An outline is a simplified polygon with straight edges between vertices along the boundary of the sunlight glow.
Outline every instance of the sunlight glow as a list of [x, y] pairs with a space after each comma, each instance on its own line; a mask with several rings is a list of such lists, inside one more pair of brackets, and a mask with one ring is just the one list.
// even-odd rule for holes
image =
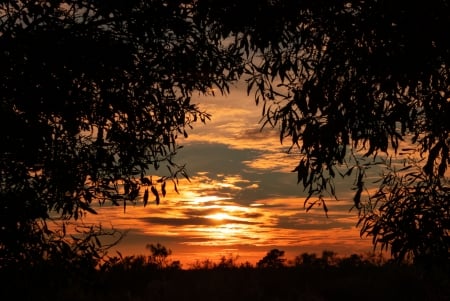
[[233, 219], [233, 217], [225, 213], [216, 213], [214, 214], [213, 214], [205, 216], [205, 218], [216, 220], [228, 220]]
[[352, 204], [353, 192], [348, 184], [336, 180], [337, 191], [342, 190], [339, 201], [331, 200], [326, 203], [330, 209], [326, 218], [322, 207], [311, 209], [307, 214], [304, 209], [305, 195], [299, 185], [295, 185], [296, 174], [292, 173], [292, 166], [298, 165], [298, 156], [286, 153], [286, 146], [280, 145], [277, 131], [269, 129], [261, 130], [260, 117], [255, 111], [253, 99], [246, 100], [246, 85], [232, 96], [201, 97], [195, 100], [203, 100], [202, 108], [213, 115], [207, 126], [199, 125], [189, 135], [189, 139], [182, 138], [180, 142], [187, 147], [180, 150], [178, 160], [189, 163], [187, 167], [190, 181], [180, 178], [177, 182], [178, 191], [168, 188], [167, 193], [158, 206], [149, 203], [144, 209], [141, 195], [137, 203], [128, 205], [125, 214], [122, 206], [99, 208], [99, 214], [87, 219], [96, 223], [100, 222], [107, 226], [113, 219], [115, 228], [129, 230], [128, 234], [116, 248], [124, 255], [134, 255], [146, 252], [145, 244], [158, 242], [173, 250], [173, 259], [182, 259], [183, 265], [201, 258], [216, 259], [215, 254], [223, 254], [223, 250], [230, 250], [253, 261], [262, 258], [269, 249], [279, 248], [294, 256], [304, 252], [321, 252], [326, 249], [335, 251], [342, 255], [372, 249], [370, 239], [362, 239], [355, 225], [357, 220], [356, 212], [347, 212]]

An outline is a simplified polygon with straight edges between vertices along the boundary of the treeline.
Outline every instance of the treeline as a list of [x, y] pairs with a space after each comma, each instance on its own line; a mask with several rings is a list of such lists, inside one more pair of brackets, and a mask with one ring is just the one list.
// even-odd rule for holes
[[331, 251], [323, 251], [321, 255], [313, 253], [303, 253], [290, 260], [286, 259], [284, 251], [277, 249], [272, 249], [254, 265], [248, 262], [239, 263], [239, 256], [233, 255], [223, 256], [217, 261], [208, 260], [198, 261], [188, 267], [182, 267], [180, 261], [170, 259], [171, 250], [159, 244], [146, 246], [150, 250], [150, 255], [126, 256], [121, 255], [110, 257], [94, 269], [74, 265], [72, 269], [49, 264], [30, 267], [22, 270], [0, 270], [2, 281], [1, 300], [8, 300], [12, 298], [20, 300], [82, 300], [86, 301], [145, 300], [328, 300], [420, 300], [447, 300], [450, 295], [450, 279], [447, 269], [437, 267], [424, 269], [412, 264], [399, 265], [396, 261], [392, 264], [375, 255], [353, 255], [342, 257]]
[[[321, 255], [306, 252], [298, 255], [291, 259], [286, 258], [284, 250], [276, 249], [272, 249], [262, 258], [255, 264], [248, 261], [240, 262], [240, 256], [235, 254], [222, 255], [218, 260], [213, 260], [209, 258], [185, 265], [180, 260], [171, 260], [172, 251], [161, 244], [149, 244], [145, 247], [150, 251], [150, 255], [143, 255], [123, 256], [119, 253], [115, 256], [110, 257], [99, 265], [99, 269], [103, 271], [116, 271], [120, 270], [125, 271], [148, 269], [165, 270], [202, 270], [225, 269], [276, 269], [302, 267], [321, 268], [370, 267], [380, 267], [386, 265], [399, 265], [391, 259], [385, 259], [381, 253], [353, 254], [346, 256], [341, 256], [336, 252], [328, 250], [324, 250]], [[404, 261], [403, 266], [413, 266], [411, 262]], [[417, 268], [417, 264], [413, 265]]]
[[317, 268], [336, 267], [358, 267], [381, 266], [392, 262], [383, 258], [382, 253], [356, 254], [352, 254], [349, 256], [340, 256], [333, 251], [324, 250], [321, 255], [306, 252], [298, 255], [291, 259], [286, 258], [284, 250], [276, 249], [272, 249], [262, 258], [255, 265], [248, 261], [240, 262], [240, 256], [231, 253], [227, 255], [223, 255], [216, 261], [208, 258], [203, 260], [198, 260], [185, 266], [178, 260], [171, 260], [172, 251], [159, 243], [155, 245], [153, 244], [146, 245], [151, 255], [146, 255], [122, 256], [119, 252], [117, 256], [110, 257], [99, 266], [101, 270], [105, 271], [114, 270], [157, 269], [161, 270], [166, 269], [179, 270], [177, 269], [198, 270], [227, 269], [245, 268], [246, 269], [256, 268], [260, 269], [265, 268], [274, 269], [294, 267], [313, 267]]

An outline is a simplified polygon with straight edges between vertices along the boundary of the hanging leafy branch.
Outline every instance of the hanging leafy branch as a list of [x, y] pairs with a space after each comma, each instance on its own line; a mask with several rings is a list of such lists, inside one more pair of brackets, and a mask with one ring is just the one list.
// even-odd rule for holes
[[[186, 137], [195, 122], [205, 122], [211, 117], [191, 102], [193, 92], [208, 93], [213, 87], [223, 93], [228, 93], [228, 83], [238, 77], [241, 56], [231, 52], [227, 46], [213, 43], [193, 21], [192, 7], [185, 1], [119, 1], [75, 0], [71, 1], [0, 1], [0, 58], [2, 65], [0, 72], [1, 118], [6, 127], [2, 127], [0, 139], [0, 259], [7, 261], [10, 256], [26, 256], [32, 252], [29, 242], [35, 238], [44, 243], [46, 239], [42, 227], [51, 232], [46, 226], [50, 214], [59, 214], [60, 218], [80, 220], [85, 214], [95, 214], [95, 204], [108, 202], [126, 207], [128, 203], [149, 202], [149, 194], [141, 193], [141, 189], [150, 191], [156, 205], [166, 193], [166, 182], [171, 181], [177, 191], [177, 176], [188, 176], [182, 165], [176, 164], [173, 158], [180, 147], [177, 142], [179, 136]], [[161, 165], [168, 168], [169, 174], [149, 180], [148, 175], [160, 170]]]

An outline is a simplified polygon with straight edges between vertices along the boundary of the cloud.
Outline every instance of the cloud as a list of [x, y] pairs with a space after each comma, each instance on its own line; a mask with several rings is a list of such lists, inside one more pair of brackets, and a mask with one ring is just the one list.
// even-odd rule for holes
[[347, 212], [351, 206], [351, 183], [336, 178], [337, 191], [342, 197], [341, 201], [328, 201], [328, 219], [321, 208], [314, 208], [306, 214], [304, 207], [306, 193], [301, 185], [296, 185], [297, 175], [291, 171], [298, 163], [298, 156], [286, 153], [290, 145], [281, 145], [277, 129], [266, 128], [261, 131], [261, 109], [253, 101], [240, 86], [228, 96], [208, 97], [194, 97], [194, 102], [198, 102], [200, 107], [212, 114], [212, 120], [205, 125], [198, 124], [189, 133], [189, 137], [180, 141], [184, 147], [178, 151], [175, 161], [186, 166], [190, 181], [180, 178], [177, 193], [168, 185], [167, 195], [158, 206], [150, 204], [144, 208], [141, 200], [135, 205], [128, 205], [125, 214], [122, 207], [105, 206], [99, 209], [99, 215], [87, 219], [92, 222], [113, 223], [114, 227], [130, 231], [118, 248], [122, 253], [145, 252], [145, 244], [160, 242], [173, 250], [174, 257], [188, 261], [207, 257], [218, 256], [227, 250], [234, 250], [254, 262], [262, 257], [271, 248], [276, 247], [297, 254], [307, 251], [320, 251], [325, 248], [340, 251], [370, 248], [370, 241], [360, 239], [358, 230], [354, 227], [357, 217], [355, 212]]

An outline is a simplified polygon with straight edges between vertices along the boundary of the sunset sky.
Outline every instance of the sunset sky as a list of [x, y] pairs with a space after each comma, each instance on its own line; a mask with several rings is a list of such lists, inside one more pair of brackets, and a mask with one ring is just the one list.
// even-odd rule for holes
[[175, 193], [168, 182], [168, 195], [159, 204], [128, 206], [125, 214], [122, 207], [102, 207], [97, 218], [105, 226], [112, 224], [115, 228], [129, 231], [117, 248], [123, 255], [148, 254], [145, 245], [160, 243], [172, 250], [171, 260], [180, 260], [183, 266], [207, 259], [216, 261], [222, 256], [239, 256], [239, 262], [256, 262], [273, 248], [284, 250], [288, 259], [305, 252], [315, 252], [319, 254], [324, 250], [332, 250], [343, 256], [353, 253], [369, 253], [372, 249], [369, 239], [362, 239], [355, 225], [357, 220], [356, 211], [350, 212], [352, 192], [346, 182], [338, 183], [340, 200], [327, 202], [330, 211], [327, 218], [320, 207], [306, 213], [303, 207], [304, 197], [301, 186], [296, 184], [296, 174], [291, 172], [298, 159], [295, 155], [287, 155], [288, 144], [281, 145], [277, 131], [273, 129], [260, 130], [261, 107], [256, 106], [252, 96], [247, 96], [244, 88], [234, 87], [228, 96], [193, 96], [194, 102], [211, 114], [213, 118], [205, 125], [197, 124], [187, 139], [179, 142], [185, 147], [178, 153], [177, 162], [185, 163], [191, 182], [180, 179], [179, 194]]

